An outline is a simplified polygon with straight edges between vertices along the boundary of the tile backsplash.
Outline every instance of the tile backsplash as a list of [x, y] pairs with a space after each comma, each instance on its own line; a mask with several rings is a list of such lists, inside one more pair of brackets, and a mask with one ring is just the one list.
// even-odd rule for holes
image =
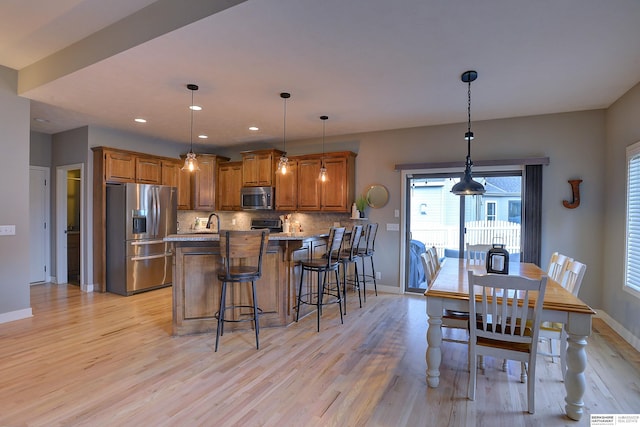
[[[271, 211], [249, 212], [250, 211], [220, 212], [216, 211], [220, 218], [220, 225], [221, 229], [241, 230], [249, 230], [252, 218], [276, 219], [283, 215], [290, 214], [290, 221], [299, 222], [303, 231], [306, 232], [325, 231], [336, 224], [350, 228], [356, 223], [362, 223], [362, 221], [355, 221], [350, 218], [350, 214], [346, 213], [311, 213]], [[203, 230], [211, 211], [184, 211], [180, 210], [177, 215], [178, 219], [178, 233], [187, 233], [197, 231], [196, 218], [198, 218], [200, 226]]]

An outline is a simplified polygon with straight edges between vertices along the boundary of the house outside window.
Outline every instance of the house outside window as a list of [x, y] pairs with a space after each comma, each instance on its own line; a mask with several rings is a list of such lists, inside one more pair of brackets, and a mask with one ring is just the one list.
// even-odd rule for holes
[[640, 141], [627, 148], [627, 164], [626, 231], [625, 278], [624, 289], [640, 297]]
[[486, 204], [486, 220], [489, 221], [495, 221], [496, 219], [497, 204], [493, 201], [487, 201]]

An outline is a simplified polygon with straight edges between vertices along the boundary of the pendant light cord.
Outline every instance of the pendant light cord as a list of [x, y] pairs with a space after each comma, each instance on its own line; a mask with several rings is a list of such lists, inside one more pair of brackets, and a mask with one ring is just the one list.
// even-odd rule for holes
[[191, 89], [191, 96], [192, 100], [190, 108], [191, 112], [190, 117], [190, 147], [191, 145], [190, 151], [193, 152], [193, 116], [194, 112], [193, 108], [194, 106], [194, 91], [195, 90]]
[[470, 147], [471, 139], [471, 87], [471, 79], [469, 79], [468, 84], [468, 128], [467, 135], [468, 151], [466, 161], [467, 165], [471, 165], [472, 164], [471, 159], [471, 151]]
[[283, 97], [284, 101], [283, 114], [283, 150], [286, 155], [286, 109], [287, 97]]

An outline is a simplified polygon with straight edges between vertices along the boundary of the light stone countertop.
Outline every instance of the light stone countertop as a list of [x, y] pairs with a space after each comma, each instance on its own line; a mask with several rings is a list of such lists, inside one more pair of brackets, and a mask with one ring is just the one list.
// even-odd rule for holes
[[[189, 233], [174, 234], [167, 236], [162, 240], [169, 242], [187, 242], [191, 241], [195, 242], [202, 241], [219, 241], [219, 234], [217, 233], [187, 232]], [[328, 232], [314, 232], [290, 233], [269, 233], [269, 240], [279, 240], [283, 241], [290, 240], [303, 240], [311, 238], [320, 238], [328, 236]]]

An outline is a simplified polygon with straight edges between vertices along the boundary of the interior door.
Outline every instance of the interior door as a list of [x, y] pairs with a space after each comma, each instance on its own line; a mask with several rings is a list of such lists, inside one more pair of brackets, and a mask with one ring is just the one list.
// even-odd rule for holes
[[30, 283], [46, 282], [49, 273], [48, 268], [49, 240], [48, 236], [49, 208], [49, 192], [48, 188], [49, 176], [49, 168], [30, 167], [30, 188], [29, 192], [30, 202], [29, 208], [30, 216], [29, 242], [30, 264]]

